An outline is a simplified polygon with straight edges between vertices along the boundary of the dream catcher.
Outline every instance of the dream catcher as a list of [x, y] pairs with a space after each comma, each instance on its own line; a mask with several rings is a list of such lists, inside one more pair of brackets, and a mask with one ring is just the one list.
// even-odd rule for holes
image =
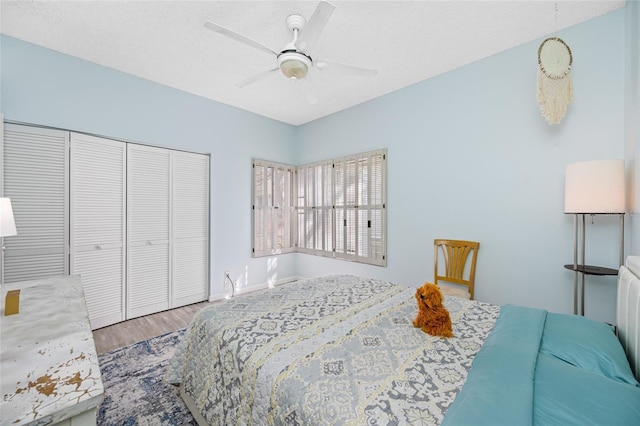
[[567, 106], [573, 101], [573, 89], [570, 71], [572, 64], [572, 54], [570, 48], [564, 41], [557, 37], [552, 37], [543, 41], [538, 50], [537, 93], [537, 101], [541, 111], [542, 115], [550, 125], [559, 124], [565, 115], [567, 110]]

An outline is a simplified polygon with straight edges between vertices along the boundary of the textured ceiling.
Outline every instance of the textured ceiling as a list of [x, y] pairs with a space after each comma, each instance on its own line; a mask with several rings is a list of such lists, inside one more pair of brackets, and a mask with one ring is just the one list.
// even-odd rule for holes
[[277, 67], [275, 57], [206, 29], [203, 23], [208, 20], [226, 27], [279, 52], [292, 37], [285, 23], [287, 15], [300, 14], [309, 20], [318, 1], [1, 1], [0, 31], [4, 34], [149, 80], [294, 125], [299, 125], [380, 96], [622, 7], [626, 2], [608, 0], [586, 1], [370, 1], [331, 1], [336, 7], [313, 52], [315, 57], [378, 70], [376, 77], [359, 77], [339, 72], [335, 67], [320, 71], [314, 68], [310, 73], [319, 102], [311, 105], [297, 82], [287, 80], [281, 73], [275, 73], [240, 89], [235, 84], [260, 72]]

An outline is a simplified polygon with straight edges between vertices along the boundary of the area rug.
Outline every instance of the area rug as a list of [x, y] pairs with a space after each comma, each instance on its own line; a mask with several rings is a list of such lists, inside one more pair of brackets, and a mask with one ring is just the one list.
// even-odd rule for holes
[[99, 360], [105, 392], [105, 397], [98, 414], [97, 424], [101, 426], [148, 425], [197, 425], [191, 414], [179, 395], [179, 388], [163, 381], [167, 365], [179, 340], [186, 330], [182, 329], [119, 349], [99, 355]]

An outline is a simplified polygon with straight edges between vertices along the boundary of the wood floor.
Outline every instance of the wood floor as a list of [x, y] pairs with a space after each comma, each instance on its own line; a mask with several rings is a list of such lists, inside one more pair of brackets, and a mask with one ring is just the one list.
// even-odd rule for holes
[[96, 349], [98, 354], [106, 352], [139, 342], [147, 339], [184, 328], [188, 325], [195, 312], [216, 302], [202, 302], [146, 316], [133, 319], [95, 330], [93, 332]]

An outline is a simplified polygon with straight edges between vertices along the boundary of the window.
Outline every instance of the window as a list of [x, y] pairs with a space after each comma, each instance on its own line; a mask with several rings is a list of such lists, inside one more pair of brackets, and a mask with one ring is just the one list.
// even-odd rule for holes
[[294, 251], [295, 234], [294, 217], [294, 187], [295, 167], [287, 165], [259, 160], [253, 161], [253, 256], [257, 257]]
[[277, 250], [265, 241], [263, 230], [290, 226], [287, 250], [383, 266], [386, 266], [386, 150], [379, 150], [295, 167], [256, 161], [255, 164], [271, 165], [274, 169], [293, 170], [294, 175], [287, 175], [286, 187], [278, 190], [296, 195], [288, 200], [287, 213], [280, 216], [266, 214], [258, 208], [258, 199], [263, 209], [268, 208], [261, 195], [265, 193], [265, 182], [269, 182], [268, 167], [258, 169], [254, 165], [254, 256], [273, 254], [285, 251], [283, 247]]
[[329, 161], [301, 166], [297, 168], [297, 226], [298, 232], [297, 247], [299, 252], [329, 256], [333, 256], [335, 228], [334, 223], [333, 201], [334, 197], [333, 188], [333, 162]]
[[335, 251], [337, 258], [343, 258], [360, 262], [381, 265], [386, 265], [385, 227], [386, 209], [385, 177], [386, 173], [386, 151], [377, 151], [334, 160], [334, 178], [336, 237]]

